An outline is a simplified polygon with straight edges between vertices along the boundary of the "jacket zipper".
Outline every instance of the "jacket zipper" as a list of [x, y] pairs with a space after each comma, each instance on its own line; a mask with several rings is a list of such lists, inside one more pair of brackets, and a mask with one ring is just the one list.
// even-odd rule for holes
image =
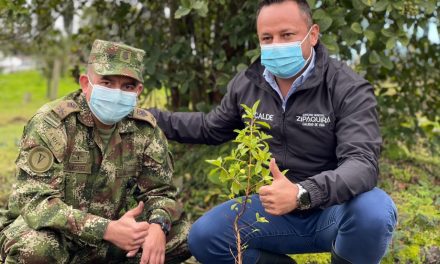
[[282, 119], [282, 129], [281, 134], [283, 141], [284, 148], [283, 155], [282, 163], [281, 163], [283, 168], [287, 167], [286, 166], [287, 158], [287, 139], [285, 131], [286, 127], [285, 122], [285, 111], [283, 108]]
[[[282, 154], [282, 159], [279, 164], [280, 164], [280, 166], [285, 168], [286, 167], [287, 157], [287, 140], [285, 130], [286, 125], [285, 124], [285, 111], [286, 110], [282, 109], [281, 132], [281, 136], [282, 142], [284, 145], [284, 150]], [[263, 86], [259, 86], [262, 88], [267, 91], [273, 96], [274, 96], [277, 101], [281, 104], [281, 109], [283, 103], [279, 97], [274, 91], [268, 84], [263, 84]], [[287, 108], [287, 103], [286, 106]]]

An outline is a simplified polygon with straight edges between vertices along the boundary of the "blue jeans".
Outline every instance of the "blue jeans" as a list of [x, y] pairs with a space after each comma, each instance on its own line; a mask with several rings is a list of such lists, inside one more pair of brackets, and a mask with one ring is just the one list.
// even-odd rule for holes
[[[257, 194], [251, 197], [252, 201], [247, 208], [239, 223], [242, 228], [241, 237], [246, 246], [243, 256], [243, 263], [256, 263], [262, 250], [282, 254], [294, 254], [324, 252], [330, 252], [333, 241], [335, 244], [335, 250], [338, 255], [356, 264], [368, 264], [379, 263], [385, 253], [392, 236], [397, 220], [397, 210], [392, 200], [385, 192], [377, 187], [370, 191], [359, 195], [344, 204], [332, 206], [323, 210], [318, 209], [303, 212], [297, 211], [281, 216], [274, 216], [265, 212]], [[230, 209], [236, 201], [230, 200], [210, 210], [193, 224], [188, 237], [189, 249], [199, 262], [212, 264], [219, 263], [235, 263], [231, 251], [236, 254], [236, 245], [233, 227], [233, 222], [237, 212]], [[265, 217], [270, 223], [256, 222], [256, 212]]]

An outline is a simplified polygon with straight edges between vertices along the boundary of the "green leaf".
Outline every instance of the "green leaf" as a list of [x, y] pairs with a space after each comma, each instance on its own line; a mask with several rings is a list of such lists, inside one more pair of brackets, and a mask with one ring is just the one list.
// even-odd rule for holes
[[203, 7], [207, 5], [208, 4], [203, 1], [196, 1], [192, 4], [192, 8], [198, 10], [198, 9], [202, 9]]
[[319, 26], [320, 28], [320, 32], [325, 32], [331, 25], [333, 21], [333, 20], [323, 9], [319, 9], [315, 11], [314, 12], [312, 18], [313, 16], [313, 18]]
[[374, 41], [376, 37], [376, 35], [374, 31], [370, 30], [366, 30], [364, 33], [364, 34], [368, 41], [373, 42], [374, 42]]
[[250, 112], [251, 110], [252, 109], [248, 106], [244, 104], [241, 104], [241, 108], [242, 106], [243, 108], [246, 112]]
[[230, 176], [226, 171], [222, 169], [221, 171], [220, 169], [220, 173], [219, 180], [222, 182], [228, 182], [226, 181], [230, 180]]
[[257, 162], [254, 170], [255, 174], [259, 174], [262, 170], [262, 167], [261, 162]]
[[396, 39], [394, 38], [389, 38], [386, 43], [386, 49], [389, 50], [393, 49], [395, 47]]
[[358, 23], [356, 22], [351, 25], [351, 29], [356, 33], [361, 34], [363, 31], [361, 25]]
[[354, 9], [361, 11], [365, 9], [366, 5], [362, 2], [364, 1], [358, 0], [352, 0]]
[[374, 49], [370, 54], [369, 57], [369, 62], [372, 64], [378, 64], [380, 60], [380, 58], [378, 54]]
[[328, 17], [323, 17], [325, 18], [317, 19], [316, 22], [320, 28], [320, 32], [324, 32], [330, 28], [332, 24], [333, 20], [332, 18]]
[[180, 43], [176, 43], [172, 46], [171, 51], [172, 54], [177, 54], [182, 46], [182, 44]]
[[256, 184], [255, 190], [256, 188], [257, 192], [261, 187], [266, 185], [266, 183], [262, 181], [261, 181], [257, 183]]
[[329, 16], [327, 14], [323, 9], [318, 9], [314, 11], [312, 16], [313, 20], [317, 20], [322, 19]]
[[216, 78], [216, 84], [220, 86], [223, 86], [227, 84], [230, 80], [230, 76], [225, 74], [222, 74]]
[[395, 67], [394, 66], [392, 62], [389, 58], [390, 57], [385, 56], [384, 55], [380, 61], [381, 65], [386, 68], [386, 69], [391, 70]]
[[409, 41], [410, 41], [408, 37], [404, 36], [403, 37], [399, 37], [399, 40], [403, 46], [407, 46], [409, 45]]
[[179, 86], [179, 90], [182, 94], [186, 94], [189, 88], [189, 83], [188, 81], [184, 81], [180, 87]]
[[394, 1], [393, 3], [392, 1], [392, 6], [396, 9], [400, 11], [403, 10], [404, 6], [404, 3], [406, 2], [402, 1]]
[[347, 10], [348, 12], [343, 16], [347, 22], [347, 23], [351, 24], [356, 22], [360, 22], [362, 17], [363, 17], [362, 11], [361, 11], [354, 9], [350, 9], [352, 10]]
[[252, 107], [252, 111], [251, 109], [252, 113], [252, 117], [253, 116], [256, 114], [260, 101], [261, 100], [257, 100]]
[[339, 52], [339, 48], [337, 43], [336, 41], [336, 37], [335, 35], [325, 34], [321, 37], [321, 41], [325, 44], [327, 48], [332, 54], [336, 54]]
[[316, 4], [316, 0], [307, 0], [307, 1], [309, 5], [312, 9], [314, 8]]
[[363, 4], [364, 3], [366, 5], [371, 7], [372, 6], [376, 4], [376, 0], [361, 0]]
[[239, 150], [241, 156], [247, 155], [246, 154], [249, 150], [249, 148], [244, 148]]
[[223, 69], [224, 65], [224, 63], [222, 62], [218, 62], [220, 63], [216, 63], [215, 66], [216, 70], [220, 70], [219, 71]]
[[208, 178], [212, 183], [217, 184], [221, 184], [221, 182], [218, 171], [220, 169], [218, 168], [211, 170], [209, 174], [208, 173]]
[[431, 1], [425, 0], [426, 1], [421, 1], [420, 5], [425, 8], [425, 14], [430, 15], [436, 11], [436, 6], [435, 1]]
[[202, 17], [206, 17], [206, 16], [208, 12], [208, 3], [203, 1], [196, 1], [193, 5], [192, 7], [195, 11], [196, 9], [197, 14]]
[[246, 57], [250, 58], [251, 63], [253, 63], [260, 55], [260, 48], [256, 48], [251, 50], [246, 51], [245, 56], [248, 56]]
[[235, 194], [235, 195], [239, 194], [240, 190], [241, 190], [241, 186], [238, 182], [234, 181], [233, 181], [231, 185], [231, 193]]
[[256, 123], [266, 128], [270, 129], [270, 125], [266, 122], [262, 121], [257, 121], [254, 123]]
[[246, 70], [248, 67], [248, 65], [241, 63], [238, 65], [237, 66], [237, 72], [240, 72]]
[[261, 217], [259, 213], [257, 211], [256, 214], [256, 221], [262, 223], [269, 223], [269, 222], [265, 217]]
[[381, 31], [382, 35], [386, 36], [387, 37], [391, 37], [395, 36], [395, 32], [390, 28], [386, 28], [388, 29], [382, 29]]
[[359, 38], [357, 34], [350, 28], [349, 29], [348, 27], [343, 29], [341, 35], [342, 33], [342, 39], [345, 40], [348, 46], [352, 46]]
[[191, 10], [190, 8], [185, 8], [187, 7], [180, 6], [176, 12], [175, 11], [174, 17], [175, 19], [179, 19], [189, 14]]
[[220, 157], [214, 160], [206, 160], [206, 162], [218, 167], [221, 167], [222, 162], [222, 158]]
[[385, 11], [389, 4], [388, 0], [380, 0], [374, 4], [374, 8], [373, 6], [374, 11], [379, 12]]
[[191, 7], [193, 4], [193, 0], [181, 0], [181, 6], [185, 7], [186, 8], [191, 8]]

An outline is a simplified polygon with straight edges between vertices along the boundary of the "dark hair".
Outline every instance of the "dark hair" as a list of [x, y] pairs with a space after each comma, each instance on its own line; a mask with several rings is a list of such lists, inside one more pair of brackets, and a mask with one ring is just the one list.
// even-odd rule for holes
[[256, 16], [257, 18], [260, 13], [261, 9], [266, 6], [269, 6], [273, 4], [277, 4], [282, 3], [288, 1], [296, 2], [301, 12], [306, 16], [307, 20], [307, 24], [309, 28], [313, 25], [312, 15], [310, 7], [306, 0], [261, 0], [258, 7]]

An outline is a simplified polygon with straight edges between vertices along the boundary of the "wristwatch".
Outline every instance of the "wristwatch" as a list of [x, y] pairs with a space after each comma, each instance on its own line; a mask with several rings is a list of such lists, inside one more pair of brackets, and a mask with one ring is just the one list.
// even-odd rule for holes
[[171, 224], [167, 221], [163, 221], [165, 220], [159, 218], [155, 218], [155, 219], [149, 221], [150, 224], [154, 223], [159, 225], [164, 233], [166, 237], [169, 233], [171, 228]]
[[307, 190], [303, 188], [300, 184], [295, 184], [298, 186], [297, 203], [297, 209], [301, 210], [305, 210], [310, 208], [311, 206], [311, 201], [310, 196]]

